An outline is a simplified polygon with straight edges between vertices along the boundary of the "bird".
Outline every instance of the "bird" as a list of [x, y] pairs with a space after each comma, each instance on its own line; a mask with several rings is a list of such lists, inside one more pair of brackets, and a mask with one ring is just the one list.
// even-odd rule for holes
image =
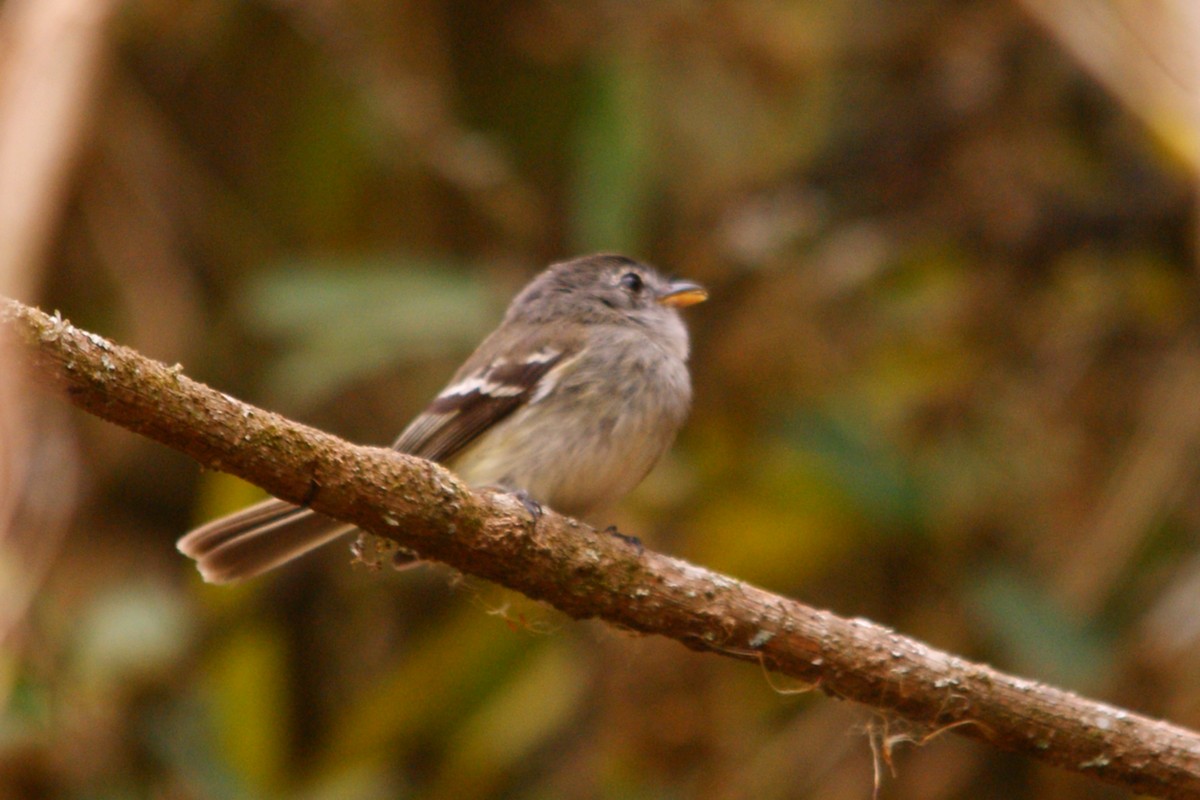
[[[707, 289], [692, 281], [666, 277], [652, 266], [622, 255], [601, 253], [550, 264], [515, 296], [498, 326], [463, 363], [446, 386], [394, 441], [395, 450], [435, 461], [456, 472], [469, 486], [514, 492], [537, 517], [543, 505], [565, 515], [584, 519], [615, 502], [637, 486], [670, 446], [690, 410], [689, 336], [679, 310], [708, 299]], [[228, 583], [258, 576], [356, 530], [355, 526], [278, 499], [269, 499], [199, 527], [178, 540], [178, 551], [195, 560], [202, 577], [209, 583]]]

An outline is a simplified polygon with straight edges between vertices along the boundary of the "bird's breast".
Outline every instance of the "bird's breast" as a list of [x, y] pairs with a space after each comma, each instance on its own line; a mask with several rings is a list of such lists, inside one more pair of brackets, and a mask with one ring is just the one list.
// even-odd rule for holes
[[527, 491], [534, 499], [564, 514], [583, 517], [621, 498], [643, 479], [670, 445], [687, 414], [692, 393], [685, 361], [662, 348], [611, 340], [603, 348], [585, 347], [580, 355], [546, 375], [554, 383], [533, 402], [523, 406], [465, 450], [450, 464], [469, 484]]

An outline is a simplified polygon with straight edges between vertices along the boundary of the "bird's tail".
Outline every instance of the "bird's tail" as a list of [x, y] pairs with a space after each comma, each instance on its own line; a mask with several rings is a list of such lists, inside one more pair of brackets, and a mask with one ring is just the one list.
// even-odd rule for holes
[[241, 511], [213, 521], [185, 535], [177, 544], [179, 551], [196, 561], [199, 570], [205, 581], [212, 583], [228, 583], [256, 576], [277, 567], [354, 530], [354, 526], [277, 499], [269, 499]]

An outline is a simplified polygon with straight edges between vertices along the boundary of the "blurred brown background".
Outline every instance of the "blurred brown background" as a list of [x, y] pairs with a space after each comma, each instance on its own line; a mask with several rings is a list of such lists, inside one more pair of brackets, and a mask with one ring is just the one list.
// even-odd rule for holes
[[[1178, 3], [888, 0], [698, 3], [260, 0], [6, 0], [0, 4], [0, 286], [229, 392], [357, 441], [385, 444], [436, 391], [522, 283], [550, 260], [596, 250], [622, 251], [708, 284], [713, 300], [690, 311], [697, 407], [671, 456], [611, 519], [655, 547], [845, 615], [864, 615], [944, 649], [1190, 726], [1200, 727], [1200, 344], [1194, 230], [1200, 75], [1186, 56], [1200, 39], [1200, 12]], [[17, 384], [11, 365], [0, 391], [0, 588], [0, 798], [870, 798], [873, 778], [869, 731], [921, 734], [735, 663], [559, 615], [439, 566], [401, 575], [350, 568], [340, 545], [245, 587], [204, 587], [173, 541], [192, 525], [256, 499], [255, 490]], [[1122, 797], [1090, 781], [946, 735], [917, 748], [900, 746], [882, 798]]]

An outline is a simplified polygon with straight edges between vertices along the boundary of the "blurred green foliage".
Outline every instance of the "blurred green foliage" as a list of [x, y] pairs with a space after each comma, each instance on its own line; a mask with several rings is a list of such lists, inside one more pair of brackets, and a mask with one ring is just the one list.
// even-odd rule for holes
[[[500, 304], [475, 280], [449, 265], [424, 265], [412, 259], [397, 258], [359, 266], [337, 258], [326, 264], [297, 262], [254, 274], [241, 291], [241, 310], [247, 329], [283, 347], [261, 377], [264, 386], [287, 394], [289, 401], [308, 408], [352, 381], [395, 367], [436, 358], [452, 358], [471, 349], [488, 331], [488, 322], [497, 316]], [[403, 271], [394, 269], [396, 262], [407, 265]]]
[[[362, 442], [387, 443], [447, 378], [521, 284], [550, 260], [592, 250], [623, 250], [710, 286], [712, 301], [692, 310], [696, 409], [672, 456], [609, 520], [654, 546], [846, 615], [864, 615], [962, 655], [1194, 726], [1200, 717], [1200, 641], [1181, 627], [1155, 623], [1194, 581], [1200, 518], [1192, 382], [1198, 375], [1193, 178], [1013, 5], [979, 2], [566, 3], [145, 0], [127, 5], [112, 35], [112, 72], [45, 283], [46, 305], [231, 392]], [[172, 542], [193, 524], [256, 498], [244, 484], [200, 470], [173, 453], [78, 417], [90, 485], [50, 577], [0, 658], [7, 712], [0, 726], [0, 797], [113, 798], [726, 798], [870, 797], [869, 712], [806, 693], [754, 668], [560, 617], [546, 608], [433, 566], [405, 574], [351, 568], [340, 546], [244, 587], [204, 587]], [[1118, 797], [1084, 779], [941, 737], [900, 753], [882, 798]]]

